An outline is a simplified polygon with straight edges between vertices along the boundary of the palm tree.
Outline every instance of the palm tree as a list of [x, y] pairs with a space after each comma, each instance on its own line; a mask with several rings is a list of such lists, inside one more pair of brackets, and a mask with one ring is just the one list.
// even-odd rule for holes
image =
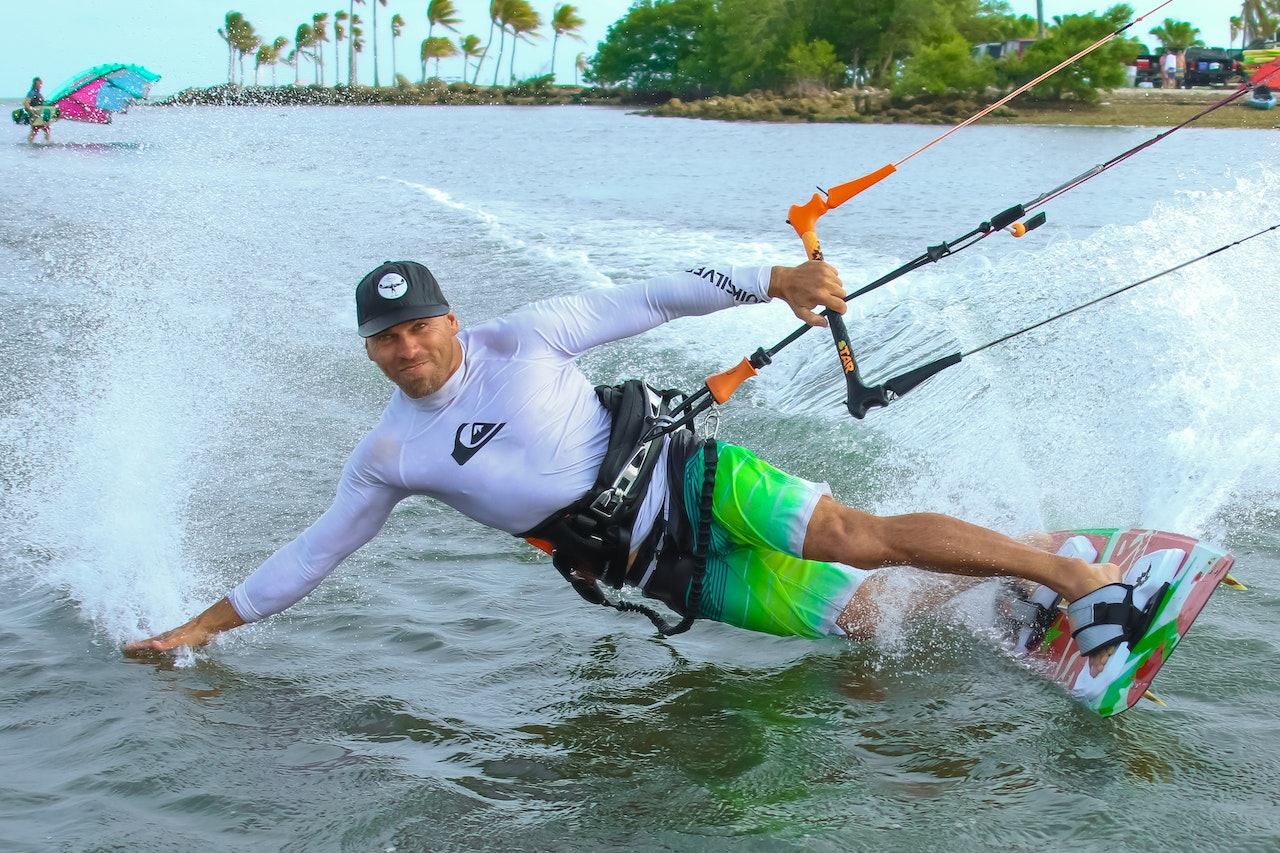
[[228, 82], [235, 83], [236, 60], [239, 58], [240, 82], [243, 86], [244, 76], [243, 60], [244, 56], [255, 53], [261, 42], [252, 25], [240, 12], [228, 12], [225, 17], [225, 27], [218, 30], [218, 34], [227, 43], [229, 51]]
[[339, 51], [341, 42], [347, 35], [343, 24], [349, 20], [348, 12], [344, 10], [338, 10], [335, 14], [334, 32], [335, 40], [335, 88], [340, 82], [340, 56]]
[[372, 7], [373, 14], [372, 19], [374, 72], [373, 76], [375, 88], [379, 87], [378, 59], [377, 58], [377, 35], [376, 12], [378, 5], [386, 6], [388, 0], [374, 0]]
[[349, 66], [348, 85], [354, 87], [358, 80], [357, 67], [355, 62], [357, 50], [356, 45], [357, 37], [355, 31], [359, 21], [354, 9], [356, 3], [364, 4], [365, 0], [350, 0], [349, 11], [350, 31], [348, 41], [348, 54]]
[[[504, 0], [491, 0], [489, 13], [491, 20], [491, 26], [488, 39], [486, 43], [480, 59], [476, 67], [473, 83], [477, 83], [479, 73], [484, 61], [487, 57], [487, 53], [492, 43], [493, 31], [500, 17]], [[503, 31], [505, 34], [505, 27]]]
[[435, 77], [439, 78], [439, 65], [440, 59], [456, 55], [457, 49], [449, 39], [442, 37], [429, 37], [422, 42], [421, 49], [422, 83], [426, 82], [426, 66], [429, 59], [436, 59], [436, 72]]
[[234, 45], [238, 56], [240, 85], [244, 85], [244, 60], [246, 56], [254, 54], [262, 41], [247, 21], [245, 23], [246, 29], [242, 30]]
[[272, 87], [277, 86], [276, 69], [281, 57], [289, 43], [289, 41], [286, 37], [280, 36], [274, 42], [272, 46], [273, 50], [272, 65]]
[[228, 82], [232, 84], [235, 80], [235, 63], [236, 45], [242, 34], [243, 30], [247, 27], [252, 32], [252, 26], [244, 17], [241, 12], [230, 11], [225, 14], [224, 27], [217, 30], [218, 34], [228, 46]]
[[397, 13], [392, 16], [391, 24], [393, 68], [393, 82], [398, 79], [396, 56], [396, 39], [400, 37], [405, 24], [404, 19]]
[[353, 87], [359, 85], [358, 78], [358, 64], [356, 60], [364, 46], [362, 22], [357, 14], [351, 14], [349, 22], [349, 32], [348, 36], [349, 50], [349, 86]]
[[1200, 30], [1189, 23], [1166, 18], [1161, 25], [1152, 29], [1150, 33], [1158, 39], [1167, 50], [1182, 51], [1191, 46], [1202, 46], [1203, 42], [1198, 37]]
[[323, 86], [325, 82], [325, 76], [323, 51], [321, 45], [328, 41], [328, 13], [315, 13], [313, 17], [314, 53], [314, 61], [316, 65], [318, 74], [318, 84]]
[[505, 48], [505, 38], [506, 28], [510, 19], [510, 8], [513, 0], [493, 0], [490, 11], [491, 21], [496, 22], [499, 28], [499, 50], [496, 62], [493, 86], [497, 86], [502, 56]]
[[580, 52], [575, 59], [574, 69], [575, 71], [574, 81], [575, 85], [579, 85], [579, 73], [585, 74], [589, 67], [585, 53]]
[[474, 34], [459, 38], [459, 45], [460, 51], [464, 59], [464, 66], [462, 79], [465, 82], [467, 78], [467, 70], [470, 59], [483, 54], [480, 45], [480, 38]]
[[1269, 38], [1274, 39], [1280, 26], [1280, 4], [1273, 0], [1244, 0], [1241, 13], [1243, 41], [1243, 46], [1247, 48], [1256, 41]]
[[305, 49], [314, 46], [315, 42], [314, 32], [312, 26], [304, 23], [298, 26], [295, 37], [295, 85], [301, 87], [301, 58], [308, 55]]
[[535, 31], [542, 26], [542, 19], [540, 14], [534, 10], [527, 0], [508, 0], [508, 25], [512, 28], [513, 36], [513, 46], [510, 63], [510, 79], [513, 84], [516, 79], [514, 72], [515, 51], [519, 40], [523, 38], [528, 41], [527, 34], [531, 34], [535, 37], [542, 38]]
[[1234, 42], [1237, 36], [1241, 35], [1243, 31], [1243, 27], [1242, 18], [1238, 16], [1234, 16], [1229, 19], [1230, 31], [1230, 38], [1229, 47], [1234, 49]]
[[260, 86], [260, 78], [259, 73], [262, 66], [271, 64], [275, 61], [272, 55], [273, 46], [264, 44], [258, 48], [255, 58], [254, 75], [254, 87]]
[[582, 42], [583, 38], [576, 32], [586, 23], [577, 13], [577, 8], [569, 3], [555, 6], [550, 24], [553, 30], [552, 61], [551, 67], [553, 79], [555, 74], [555, 58], [558, 39], [562, 34]]
[[432, 36], [434, 27], [436, 23], [453, 32], [457, 32], [456, 25], [461, 22], [456, 9], [452, 0], [430, 0], [427, 9], [427, 16], [429, 24], [428, 38]]

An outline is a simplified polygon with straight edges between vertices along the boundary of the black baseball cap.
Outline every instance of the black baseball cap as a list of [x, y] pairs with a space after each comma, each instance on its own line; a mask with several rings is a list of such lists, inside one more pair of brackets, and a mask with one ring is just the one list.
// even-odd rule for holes
[[443, 316], [451, 310], [435, 278], [425, 265], [412, 261], [385, 261], [361, 280], [356, 291], [358, 330], [361, 336], [370, 337], [400, 323], [415, 319]]

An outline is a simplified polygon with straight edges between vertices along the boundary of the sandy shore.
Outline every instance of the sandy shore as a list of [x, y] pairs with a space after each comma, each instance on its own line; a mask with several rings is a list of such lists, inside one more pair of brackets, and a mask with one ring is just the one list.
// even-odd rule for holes
[[[1235, 90], [1224, 88], [1200, 88], [1188, 90], [1171, 90], [1127, 88], [1103, 94], [1102, 101], [1098, 106], [1064, 105], [1054, 108], [1046, 106], [1015, 109], [1016, 115], [988, 119], [992, 122], [1074, 124], [1078, 125], [1171, 126], [1188, 120], [1206, 108], [1230, 95]], [[1273, 129], [1280, 126], [1280, 110], [1260, 111], [1243, 106], [1248, 96], [1243, 96], [1196, 121], [1196, 127]]]

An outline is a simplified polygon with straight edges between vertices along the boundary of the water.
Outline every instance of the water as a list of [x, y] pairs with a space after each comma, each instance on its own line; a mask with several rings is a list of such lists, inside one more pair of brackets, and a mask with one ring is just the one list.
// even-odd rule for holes
[[[1228, 546], [1250, 593], [1219, 591], [1155, 686], [1169, 704], [1102, 721], [968, 631], [979, 601], [922, 624], [892, 624], [878, 644], [784, 640], [705, 623], [673, 641], [655, 640], [645, 619], [588, 608], [530, 548], [423, 500], [402, 504], [383, 533], [291, 612], [229, 634], [204, 653], [161, 666], [125, 661], [120, 644], [182, 621], [219, 596], [326, 507], [340, 466], [389, 393], [355, 338], [350, 295], [359, 276], [385, 258], [417, 257], [433, 268], [466, 323], [544, 296], [711, 262], [789, 262], [801, 254], [785, 210], [814, 191], [898, 159], [936, 135], [936, 128], [743, 125], [649, 119], [606, 108], [179, 109], [137, 110], [109, 128], [59, 124], [54, 147], [1, 146], [0, 301], [6, 320], [0, 393], [0, 757], [0, 834], [5, 850], [759, 850], [1115, 848], [1129, 846], [1274, 848], [1280, 841], [1276, 654], [1280, 579], [1280, 386], [1273, 236], [1259, 239], [971, 359], [861, 423], [841, 415], [835, 360], [823, 335], [807, 335], [737, 395], [720, 430], [798, 474], [829, 481], [842, 499], [877, 512], [941, 510], [1008, 531], [1099, 525], [1167, 527]], [[1048, 206], [1049, 225], [1018, 242], [1001, 235], [855, 302], [849, 320], [870, 380], [997, 336], [1280, 221], [1274, 134], [1185, 130]], [[821, 221], [824, 248], [851, 288], [1142, 141], [1150, 130], [972, 127], [905, 165], [900, 173]], [[766, 306], [683, 321], [587, 355], [583, 367], [598, 382], [639, 375], [686, 388], [795, 328], [786, 307]]]

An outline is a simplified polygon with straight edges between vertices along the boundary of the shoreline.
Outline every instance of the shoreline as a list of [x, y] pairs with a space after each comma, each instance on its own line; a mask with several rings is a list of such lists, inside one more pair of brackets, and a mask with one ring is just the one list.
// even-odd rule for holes
[[[585, 105], [630, 107], [647, 116], [710, 120], [794, 123], [956, 124], [981, 110], [986, 104], [976, 99], [956, 96], [893, 97], [884, 90], [852, 89], [791, 96], [760, 92], [687, 101], [662, 93], [638, 92], [625, 89], [582, 86], [557, 86], [538, 81], [511, 87], [491, 87], [431, 80], [383, 88], [314, 86], [246, 87], [230, 84], [204, 88], [190, 88], [152, 103], [158, 106], [484, 105]], [[1103, 92], [1097, 105], [1068, 100], [1051, 102], [1016, 99], [982, 119], [987, 124], [1160, 127], [1181, 124], [1235, 91], [1226, 87], [1177, 90], [1126, 88]], [[1244, 107], [1242, 98], [1200, 118], [1195, 126], [1209, 128], [1269, 129], [1280, 127], [1280, 111], [1261, 111]]]
[[[955, 125], [984, 108], [987, 103], [958, 96], [892, 98], [888, 93], [865, 90], [846, 90], [799, 97], [784, 97], [761, 93], [685, 102], [675, 98], [646, 112], [659, 116], [726, 120], [824, 123], [843, 122], [866, 123], [899, 123]], [[981, 119], [986, 124], [1161, 127], [1182, 124], [1235, 91], [1226, 87], [1183, 90], [1125, 88], [1102, 93], [1098, 105], [1068, 100], [1050, 102], [1016, 99]], [[1244, 96], [1198, 119], [1194, 126], [1208, 128], [1274, 129], [1280, 126], [1280, 112], [1256, 110], [1243, 106]]]

